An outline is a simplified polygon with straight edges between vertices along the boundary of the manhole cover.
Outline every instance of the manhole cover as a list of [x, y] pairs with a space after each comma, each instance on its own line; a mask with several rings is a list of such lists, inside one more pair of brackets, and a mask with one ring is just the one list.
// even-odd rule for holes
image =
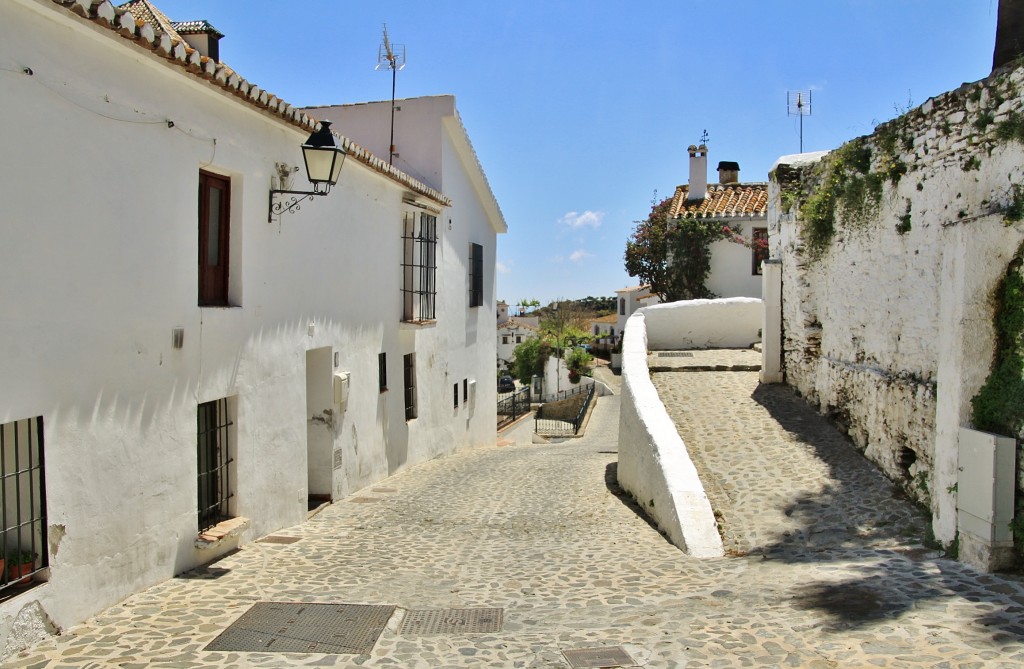
[[578, 649], [561, 651], [565, 658], [574, 669], [606, 668], [613, 667], [635, 666], [635, 661], [620, 647], [605, 647], [601, 648]]
[[369, 654], [394, 611], [395, 606], [341, 604], [275, 603], [258, 603], [253, 606], [206, 647], [207, 651], [327, 653]]
[[693, 352], [659, 352], [657, 357], [693, 357]]
[[501, 631], [503, 616], [503, 608], [476, 608], [470, 609], [410, 610], [405, 614], [400, 633], [404, 635], [453, 634], [470, 633], [488, 633]]
[[257, 543], [284, 544], [291, 544], [300, 540], [300, 538], [280, 535], [269, 535], [256, 540]]

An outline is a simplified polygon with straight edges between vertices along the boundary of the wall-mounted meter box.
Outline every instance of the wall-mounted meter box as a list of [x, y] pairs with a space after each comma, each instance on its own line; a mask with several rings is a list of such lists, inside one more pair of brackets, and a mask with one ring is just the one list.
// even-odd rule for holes
[[350, 375], [348, 372], [335, 372], [333, 376], [334, 402], [337, 405], [344, 405], [347, 401], [349, 393]]

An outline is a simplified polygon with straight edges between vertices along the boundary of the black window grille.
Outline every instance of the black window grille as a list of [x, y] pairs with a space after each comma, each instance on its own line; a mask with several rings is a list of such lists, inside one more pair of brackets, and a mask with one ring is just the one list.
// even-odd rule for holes
[[387, 371], [386, 352], [382, 352], [378, 354], [378, 365], [379, 387], [379, 391], [382, 393], [387, 391]]
[[44, 534], [47, 523], [43, 449], [43, 418], [39, 416], [0, 425], [0, 538], [0, 557], [6, 556], [6, 574], [0, 574], [0, 598], [9, 589], [22, 588], [32, 583], [31, 576], [48, 567], [48, 555], [44, 541]]
[[198, 527], [200, 532], [230, 517], [229, 503], [233, 495], [230, 473], [233, 460], [231, 456], [230, 429], [233, 423], [228, 417], [228, 399], [220, 399], [198, 405], [197, 420], [198, 498]]
[[483, 248], [481, 244], [470, 243], [470, 277], [469, 300], [469, 307], [479, 307], [483, 305]]
[[455, 382], [453, 390], [453, 406], [457, 409], [459, 405], [459, 386], [458, 382]]
[[407, 212], [404, 219], [403, 230], [403, 315], [402, 320], [408, 322], [418, 322], [435, 320], [437, 222], [435, 216], [422, 212]]
[[468, 379], [464, 379], [462, 383], [463, 389], [463, 403], [468, 402]]
[[416, 396], [415, 354], [405, 354], [403, 359], [406, 420], [410, 420], [415, 419], [417, 415]]

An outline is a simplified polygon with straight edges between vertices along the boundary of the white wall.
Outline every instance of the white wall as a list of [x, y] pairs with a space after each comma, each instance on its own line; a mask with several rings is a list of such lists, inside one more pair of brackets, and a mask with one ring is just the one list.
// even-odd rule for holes
[[648, 346], [646, 324], [651, 315], [647, 308], [630, 317], [625, 334], [622, 356], [622, 382], [617, 474], [618, 482], [642, 507], [674, 544], [691, 556], [704, 558], [721, 557], [724, 551], [712, 509], [694, 465], [690, 459], [686, 447], [651, 382], [647, 362]]
[[[49, 583], [0, 604], [0, 646], [10, 638], [14, 616], [37, 605], [61, 628], [230, 548], [196, 549], [196, 404], [221, 397], [233, 397], [237, 455], [234, 509], [251, 521], [243, 542], [304, 521], [310, 481], [307, 465], [307, 351], [317, 350], [314, 361], [351, 374], [350, 401], [334, 410], [326, 459], [334, 468], [329, 485], [337, 499], [411, 465], [453, 450], [494, 442], [494, 230], [446, 130], [436, 127], [446, 193], [460, 204], [440, 214], [438, 320], [434, 327], [399, 326], [402, 198], [409, 190], [349, 157], [333, 192], [267, 224], [267, 195], [275, 162], [301, 163], [303, 132], [55, 5], [17, 0], [0, 5], [0, 60], [32, 67], [34, 75], [4, 73], [5, 104], [0, 107], [0, 128], [8, 128], [0, 170], [5, 240], [0, 250], [0, 303], [11, 317], [3, 329], [0, 377], [18, 381], [0, 386], [0, 423], [40, 415], [44, 418], [50, 561]], [[231, 177], [231, 308], [198, 308], [196, 192], [200, 168]], [[485, 245], [485, 306], [468, 309], [468, 242]], [[402, 386], [402, 354], [417, 353], [419, 418], [405, 422]], [[452, 385], [465, 379], [479, 380], [475, 402], [452, 409]], [[377, 353], [387, 351], [389, 391], [378, 392]], [[183, 349], [171, 348], [171, 329], [181, 325], [185, 332]], [[301, 172], [292, 187], [308, 187]]]
[[646, 336], [650, 350], [709, 348], [748, 348], [761, 339], [759, 334], [762, 323], [762, 304], [761, 299], [738, 297], [712, 300], [692, 300], [661, 304], [641, 309], [639, 313], [646, 314]]
[[[707, 288], [718, 297], [745, 297], [762, 298], [762, 275], [753, 273], [753, 252], [751, 248], [728, 240], [720, 240], [710, 245], [711, 256], [710, 271], [706, 284]], [[746, 240], [753, 239], [753, 228], [767, 228], [767, 221], [763, 218], [757, 220], [741, 219], [733, 219], [723, 223], [727, 225]]]

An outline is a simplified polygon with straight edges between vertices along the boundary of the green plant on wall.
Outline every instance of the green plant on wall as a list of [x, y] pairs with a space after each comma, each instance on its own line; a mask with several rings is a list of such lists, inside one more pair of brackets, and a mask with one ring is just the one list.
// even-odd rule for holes
[[[1024, 273], [1024, 244], [1020, 245], [995, 293], [995, 313], [994, 320], [996, 343], [989, 377], [972, 401], [973, 425], [979, 430], [1013, 436], [1019, 440], [1024, 429]], [[1011, 526], [1019, 559], [1024, 559], [1024, 507], [1019, 500], [1014, 521]]]

